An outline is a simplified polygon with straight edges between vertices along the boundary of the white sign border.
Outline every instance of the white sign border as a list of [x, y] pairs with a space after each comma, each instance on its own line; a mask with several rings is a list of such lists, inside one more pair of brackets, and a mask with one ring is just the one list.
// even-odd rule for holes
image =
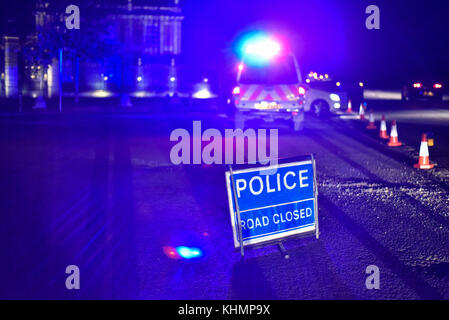
[[[233, 170], [233, 175], [243, 173], [258, 171], [264, 171], [268, 170], [302, 165], [307, 164], [312, 164], [313, 168], [314, 184], [313, 193], [314, 209], [315, 219], [313, 225], [305, 227], [299, 227], [289, 231], [260, 237], [255, 239], [243, 240], [243, 247], [267, 242], [283, 238], [306, 233], [317, 232], [317, 221], [318, 217], [317, 206], [317, 195], [315, 192], [317, 187], [315, 178], [316, 172], [314, 164], [312, 160], [307, 160], [305, 161], [300, 161], [264, 167], [250, 168], [238, 170]], [[238, 239], [238, 232], [237, 227], [235, 224], [235, 216], [236, 214], [232, 200], [232, 188], [231, 186], [230, 171], [225, 172], [228, 197], [228, 201], [231, 221], [233, 232], [234, 246], [236, 249], [240, 247], [240, 243]]]

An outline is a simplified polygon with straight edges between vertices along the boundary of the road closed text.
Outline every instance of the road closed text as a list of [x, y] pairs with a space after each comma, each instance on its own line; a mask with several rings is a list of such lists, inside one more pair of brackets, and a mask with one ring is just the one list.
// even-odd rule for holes
[[301, 208], [300, 210], [296, 210], [288, 211], [284, 213], [280, 212], [279, 213], [275, 213], [270, 217], [265, 215], [261, 217], [249, 218], [245, 220], [243, 218], [241, 221], [243, 230], [250, 230], [256, 228], [263, 227], [267, 227], [270, 223], [279, 224], [295, 221], [302, 219], [310, 218], [312, 216], [313, 212], [312, 208], [306, 207], [308, 208]]
[[304, 227], [313, 224], [315, 219], [314, 214], [314, 199], [307, 200], [283, 205], [271, 208], [265, 208], [261, 210], [249, 210], [241, 213], [241, 222], [243, 239], [251, 237], [258, 234], [268, 234], [275, 233], [281, 230], [291, 229]]

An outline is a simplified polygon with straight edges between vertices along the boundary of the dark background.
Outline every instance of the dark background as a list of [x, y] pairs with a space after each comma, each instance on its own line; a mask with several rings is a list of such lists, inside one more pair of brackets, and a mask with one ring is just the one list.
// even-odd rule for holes
[[[213, 80], [232, 77], [238, 60], [235, 51], [235, 43], [245, 31], [256, 30], [265, 30], [283, 34], [297, 54], [303, 73], [313, 70], [318, 72], [331, 74], [336, 78], [344, 80], [363, 81], [370, 87], [397, 87], [407, 80], [424, 77], [441, 80], [447, 79], [449, 74], [449, 0], [412, 1], [398, 0], [389, 1], [319, 0], [310, 1], [298, 0], [230, 0], [222, 1], [200, 0], [180, 0], [185, 18], [183, 24], [183, 54], [182, 61], [198, 76], [207, 76]], [[23, 34], [33, 29], [34, 19], [32, 12], [34, 5], [34, 0], [1, 1], [0, 24], [1, 29]], [[370, 3], [380, 7], [380, 30], [366, 30], [365, 25], [365, 9]], [[81, 10], [81, 24], [83, 19], [82, 0], [80, 4]], [[154, 1], [138, 1], [151, 5]]]
[[[312, 69], [323, 73], [327, 72], [341, 79], [366, 81], [368, 85], [381, 86], [396, 86], [408, 79], [416, 77], [446, 78], [449, 73], [449, 1], [375, 1], [321, 0], [310, 1], [296, 0], [282, 0], [272, 1], [250, 0], [243, 1], [235, 0], [219, 1], [196, 0], [185, 2], [185, 52], [198, 60], [199, 65], [207, 65], [210, 69], [215, 61], [219, 61], [228, 55], [231, 56], [233, 40], [247, 28], [267, 27], [287, 33], [300, 61], [303, 73]], [[380, 30], [367, 30], [365, 26], [365, 8], [372, 3], [380, 7]]]

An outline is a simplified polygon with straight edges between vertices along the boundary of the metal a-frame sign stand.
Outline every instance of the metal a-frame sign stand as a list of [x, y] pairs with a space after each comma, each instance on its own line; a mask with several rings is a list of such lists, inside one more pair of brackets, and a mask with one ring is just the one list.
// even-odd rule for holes
[[[237, 215], [238, 231], [239, 240], [241, 257], [242, 261], [244, 258], [244, 250], [242, 230], [240, 210], [237, 198], [236, 188], [233, 174], [232, 165], [229, 165], [230, 173], [231, 185], [234, 198], [236, 214]], [[311, 158], [313, 170], [314, 193], [315, 197], [314, 205], [315, 213], [315, 235], [317, 240], [319, 237], [318, 214], [318, 208], [317, 204], [318, 196], [318, 192], [316, 174], [316, 166], [315, 159], [313, 154], [310, 154]], [[285, 259], [289, 259], [289, 255], [284, 246], [282, 240], [277, 240], [273, 243], [267, 243], [263, 245], [276, 244], [280, 252], [284, 257]]]
[[242, 229], [240, 212], [239, 205], [237, 199], [237, 195], [236, 191], [234, 178], [233, 174], [232, 165], [229, 165], [231, 182], [233, 194], [235, 201], [235, 206], [237, 215], [238, 229], [240, 248], [241, 257], [243, 260], [244, 256], [244, 251], [243, 242]]

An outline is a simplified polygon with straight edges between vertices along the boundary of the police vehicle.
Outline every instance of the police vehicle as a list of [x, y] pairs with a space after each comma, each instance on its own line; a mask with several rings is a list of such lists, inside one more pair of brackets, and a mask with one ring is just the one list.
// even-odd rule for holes
[[[278, 43], [271, 39], [267, 38], [248, 44], [245, 49], [245, 55], [238, 68], [236, 83], [232, 91], [231, 103], [235, 106], [235, 127], [243, 129], [247, 120], [254, 119], [262, 119], [267, 122], [282, 119], [290, 120], [293, 124], [294, 130], [298, 132], [303, 126], [305, 107], [306, 90], [302, 80], [297, 60], [292, 52], [283, 52]], [[253, 63], [255, 59], [260, 63]]]

